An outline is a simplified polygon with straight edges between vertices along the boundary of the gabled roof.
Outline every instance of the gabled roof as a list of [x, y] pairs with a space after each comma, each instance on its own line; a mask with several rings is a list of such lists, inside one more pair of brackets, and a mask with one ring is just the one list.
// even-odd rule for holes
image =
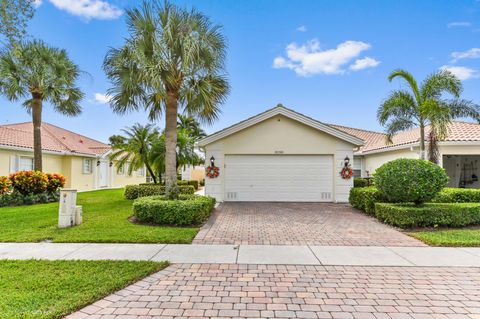
[[[95, 156], [103, 154], [107, 152], [112, 148], [109, 145], [48, 123], [43, 122], [41, 131], [42, 143], [42, 150], [50, 152], [67, 153], [71, 154]], [[31, 122], [5, 125], [0, 125], [0, 148], [7, 147], [33, 149], [33, 126]]]
[[[387, 143], [387, 139], [386, 134], [378, 132], [368, 131], [360, 129], [336, 125], [331, 125], [338, 129], [361, 138], [365, 141], [364, 146], [360, 147], [359, 151], [363, 154], [374, 152], [388, 151], [397, 148], [414, 146], [418, 144], [420, 139], [420, 132], [419, 128], [416, 128], [399, 133], [392, 137], [392, 143]], [[452, 121], [448, 126], [446, 138], [438, 143], [451, 142], [480, 142], [480, 124], [460, 121]], [[425, 126], [425, 136], [427, 136], [430, 131], [430, 126]]]
[[204, 138], [198, 142], [199, 146], [202, 147], [212, 143], [263, 121], [278, 115], [282, 115], [291, 119], [295, 120], [313, 128], [353, 144], [353, 145], [360, 146], [364, 143], [362, 139], [332, 126], [318, 121], [287, 108], [280, 104], [275, 107], [238, 123], [210, 135]]

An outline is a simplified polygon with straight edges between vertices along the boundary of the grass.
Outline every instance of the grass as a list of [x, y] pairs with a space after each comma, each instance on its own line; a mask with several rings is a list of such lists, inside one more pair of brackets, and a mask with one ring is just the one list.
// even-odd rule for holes
[[58, 203], [40, 204], [30, 206], [12, 207], [0, 207], [0, 242], [37, 242], [45, 240], [50, 240], [54, 242], [105, 242], [128, 243], [191, 243], [199, 228], [165, 227], [133, 224], [127, 220], [132, 213], [132, 201], [123, 198], [123, 189], [113, 189], [79, 193], [77, 199], [77, 204], [83, 206], [83, 225], [61, 230], [57, 228], [58, 216]]
[[409, 235], [418, 239], [432, 246], [467, 247], [480, 247], [480, 229], [470, 229], [452, 229], [440, 230], [428, 231], [410, 232]]
[[1, 260], [0, 266], [0, 317], [6, 319], [12, 318], [33, 319], [49, 319], [60, 318], [147, 276], [152, 273], [166, 267], [168, 263], [121, 261], [51, 261], [29, 260]]

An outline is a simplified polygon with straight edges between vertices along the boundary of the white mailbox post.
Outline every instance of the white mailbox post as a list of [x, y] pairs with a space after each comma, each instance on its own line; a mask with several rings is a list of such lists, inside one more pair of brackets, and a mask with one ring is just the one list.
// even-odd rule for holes
[[58, 225], [59, 228], [64, 228], [74, 226], [76, 223], [75, 219], [76, 215], [76, 207], [77, 189], [61, 189], [60, 192], [59, 216]]

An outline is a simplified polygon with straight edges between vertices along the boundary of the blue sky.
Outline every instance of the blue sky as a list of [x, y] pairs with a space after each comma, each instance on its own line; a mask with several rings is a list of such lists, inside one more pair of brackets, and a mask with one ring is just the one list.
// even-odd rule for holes
[[[382, 130], [376, 120], [376, 110], [389, 91], [401, 87], [399, 82], [388, 83], [387, 76], [394, 68], [406, 68], [419, 80], [442, 67], [448, 67], [463, 79], [464, 89], [463, 97], [480, 103], [480, 0], [456, 1], [437, 0], [407, 1], [320, 1], [258, 0], [254, 1], [224, 0], [174, 1], [181, 6], [194, 6], [209, 16], [214, 22], [222, 25], [229, 44], [226, 69], [232, 89], [219, 120], [205, 130], [212, 132], [270, 108], [279, 103], [322, 121], [374, 130]], [[37, 13], [29, 26], [29, 33], [34, 37], [42, 39], [51, 45], [67, 49], [73, 61], [90, 74], [81, 78], [80, 85], [87, 96], [82, 103], [83, 113], [78, 117], [70, 118], [54, 113], [50, 106], [46, 106], [42, 114], [45, 121], [106, 142], [110, 135], [119, 133], [120, 129], [138, 122], [147, 123], [145, 113], [134, 113], [124, 116], [113, 115], [103, 96], [110, 85], [101, 68], [104, 56], [109, 47], [119, 47], [127, 35], [124, 19], [124, 10], [135, 5], [137, 1], [115, 0], [38, 0]], [[0, 124], [30, 121], [30, 117], [19, 103], [11, 103], [0, 97], [1, 111]], [[164, 127], [162, 120], [158, 127]]]

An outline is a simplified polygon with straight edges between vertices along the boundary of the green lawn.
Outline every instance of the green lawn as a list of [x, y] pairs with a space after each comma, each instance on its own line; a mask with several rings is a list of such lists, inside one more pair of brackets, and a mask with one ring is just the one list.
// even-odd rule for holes
[[121, 261], [72, 261], [8, 260], [1, 260], [0, 265], [0, 312], [0, 317], [4, 319], [16, 318], [29, 319], [47, 319], [60, 318], [147, 276], [152, 273], [166, 267], [168, 263]]
[[72, 228], [64, 229], [57, 229], [58, 215], [58, 204], [55, 203], [16, 207], [0, 207], [0, 242], [36, 242], [44, 240], [51, 240], [55, 242], [107, 242], [130, 243], [191, 243], [199, 228], [164, 227], [132, 224], [128, 219], [132, 212], [132, 201], [123, 199], [123, 189], [115, 189], [78, 193], [77, 204], [83, 206], [83, 224]]
[[432, 231], [412, 232], [408, 234], [432, 246], [462, 246], [467, 247], [480, 246], [480, 229], [450, 229], [448, 230], [438, 230]]

